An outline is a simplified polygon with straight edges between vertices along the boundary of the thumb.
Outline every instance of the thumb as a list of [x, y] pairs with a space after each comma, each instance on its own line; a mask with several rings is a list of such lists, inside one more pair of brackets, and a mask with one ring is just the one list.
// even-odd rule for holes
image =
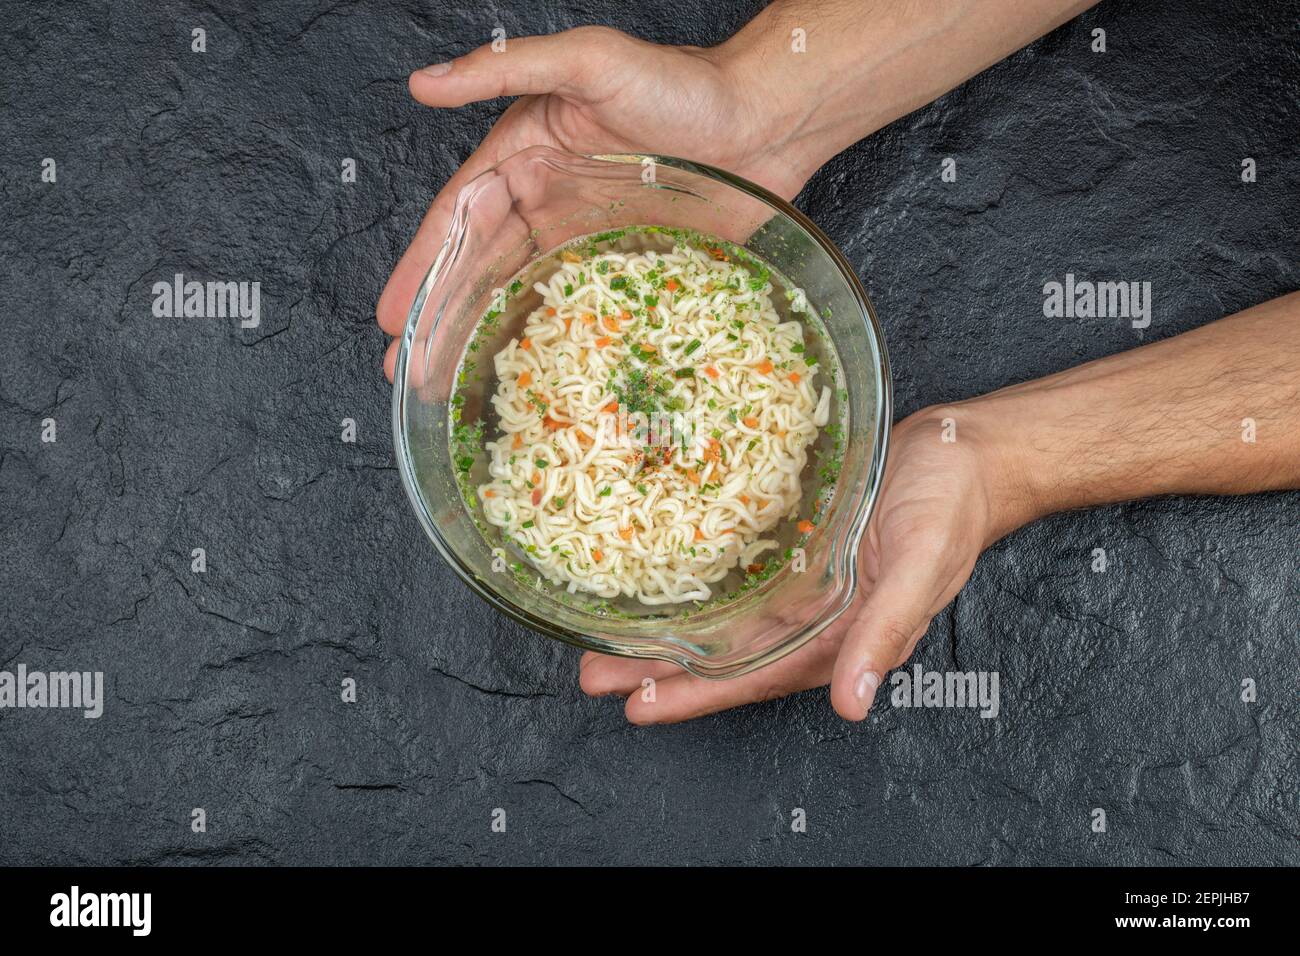
[[631, 39], [609, 28], [585, 27], [546, 36], [498, 39], [454, 60], [426, 67], [411, 74], [409, 85], [414, 98], [425, 105], [437, 107], [455, 107], [496, 97], [551, 93], [579, 96], [586, 87], [588, 79], [600, 73], [616, 45]]
[[885, 673], [903, 660], [926, 629], [936, 609], [934, 605], [938, 588], [929, 573], [912, 574], [909, 567], [896, 567], [881, 578], [845, 637], [835, 663], [831, 685], [831, 700], [836, 711], [847, 720], [859, 721], [865, 717]]

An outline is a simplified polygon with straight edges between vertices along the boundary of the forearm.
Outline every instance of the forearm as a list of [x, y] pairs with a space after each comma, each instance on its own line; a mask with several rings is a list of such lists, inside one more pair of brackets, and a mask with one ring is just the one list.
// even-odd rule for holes
[[774, 135], [780, 137], [791, 162], [808, 174], [850, 144], [929, 102], [1094, 4], [1097, 0], [783, 0], [776, 0], [717, 51], [726, 67], [752, 98], [753, 110], [764, 112]]
[[979, 446], [993, 473], [990, 540], [1050, 512], [1163, 494], [1234, 494], [1300, 487], [1300, 293], [1293, 293], [1191, 332], [929, 413], [932, 418], [951, 418], [957, 443], [969, 438]]

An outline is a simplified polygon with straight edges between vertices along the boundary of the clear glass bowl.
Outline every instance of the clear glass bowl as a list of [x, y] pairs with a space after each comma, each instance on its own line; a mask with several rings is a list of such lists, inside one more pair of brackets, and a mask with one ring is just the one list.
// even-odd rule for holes
[[[542, 634], [597, 652], [672, 661], [705, 678], [735, 677], [772, 662], [812, 639], [849, 607], [857, 586], [857, 551], [882, 481], [892, 412], [891, 383], [884, 340], [871, 303], [848, 263], [828, 238], [795, 208], [763, 189], [725, 171], [672, 157], [632, 155], [586, 157], [535, 146], [516, 154], [464, 186], [457, 199], [446, 238], [413, 303], [396, 364], [393, 423], [398, 465], [411, 505], [436, 549], [468, 585], [493, 607]], [[764, 581], [750, 581], [737, 597], [696, 605], [625, 605], [601, 609], [500, 558], [503, 543], [462, 498], [450, 443], [452, 394], [465, 394], [461, 415], [471, 419], [488, 407], [494, 386], [490, 358], [498, 346], [490, 342], [478, 353], [482, 381], [455, 388], [458, 366], [486, 311], [505, 300], [501, 288], [517, 271], [575, 237], [649, 224], [709, 233], [749, 250], [805, 294], [816, 322], [833, 349], [820, 368], [839, 367], [830, 419], [843, 427], [838, 452], [832, 435], [821, 435], [805, 476], [805, 515], [819, 508], [816, 528], [805, 540], [788, 537], [781, 546], [801, 545], [801, 560], [788, 562]], [[507, 301], [499, 326], [502, 345], [537, 303], [529, 289]], [[839, 460], [832, 491], [818, 503], [815, 468]]]

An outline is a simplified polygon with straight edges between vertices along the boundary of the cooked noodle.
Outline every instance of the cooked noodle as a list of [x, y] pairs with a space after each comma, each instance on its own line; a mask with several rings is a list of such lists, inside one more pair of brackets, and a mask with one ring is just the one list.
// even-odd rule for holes
[[548, 281], [534, 284], [543, 303], [527, 317], [522, 338], [513, 339], [494, 357], [498, 385], [492, 400], [500, 422], [500, 436], [488, 443], [490, 481], [478, 489], [487, 521], [505, 530], [551, 582], [607, 598], [625, 595], [651, 605], [708, 600], [715, 584], [740, 564], [753, 572], [760, 555], [778, 543], [762, 536], [797, 511], [808, 447], [829, 418], [830, 389], [815, 389], [816, 361], [805, 354], [801, 323], [779, 320], [765, 270], [752, 271], [715, 250], [679, 243], [668, 252], [607, 252], [587, 258], [566, 250]]

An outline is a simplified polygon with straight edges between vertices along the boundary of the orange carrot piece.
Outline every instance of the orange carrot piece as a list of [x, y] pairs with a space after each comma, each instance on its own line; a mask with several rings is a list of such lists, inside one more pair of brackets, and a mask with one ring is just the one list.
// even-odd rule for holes
[[542, 491], [539, 487], [532, 491], [531, 500], [533, 506], [535, 507], [540, 505], [542, 497]]
[[770, 374], [773, 370], [774, 366], [770, 360], [765, 358], [756, 365], [755, 368], [760, 374]]
[[700, 528], [696, 528], [694, 532], [694, 536], [693, 541], [700, 542], [706, 540], [705, 536]]
[[517, 387], [524, 388], [531, 384], [531, 371], [526, 370], [520, 374], [517, 380]]
[[553, 307], [547, 307], [547, 316], [553, 317], [557, 314], [557, 310]]
[[704, 370], [707, 376], [713, 379], [717, 379], [721, 376], [717, 369], [712, 366], [706, 366]]
[[529, 350], [531, 347], [531, 342], [528, 337], [524, 337], [520, 342], [520, 348], [524, 350]]
[[759, 422], [758, 418], [753, 416], [748, 416], [742, 419], [743, 424], [750, 428], [755, 428], [758, 426]]
[[617, 413], [619, 409], [619, 405], [617, 401], [612, 401], [602, 408], [602, 411], [612, 413]]
[[483, 493], [483, 497], [487, 498], [491, 498], [495, 497], [495, 491], [492, 489], [486, 489]]
[[665, 282], [665, 288], [670, 292], [676, 292], [680, 286], [675, 279], [671, 278]]
[[811, 521], [805, 519], [798, 522], [797, 528], [801, 533], [806, 534], [813, 532], [814, 526]]
[[621, 538], [626, 541], [630, 541], [634, 535], [635, 532], [633, 527], [628, 527], [620, 530], [618, 533]]
[[515, 433], [512, 442], [512, 449], [517, 450], [522, 447], [523, 444], [522, 433]]
[[797, 372], [791, 372], [789, 376], [790, 383], [797, 384], [801, 381], [801, 375]]
[[602, 336], [595, 340], [595, 346], [598, 348], [604, 348], [610, 345], [612, 341], [612, 339], [606, 336]]
[[593, 559], [597, 562], [603, 561], [603, 552], [599, 549], [592, 549], [592, 555]]

